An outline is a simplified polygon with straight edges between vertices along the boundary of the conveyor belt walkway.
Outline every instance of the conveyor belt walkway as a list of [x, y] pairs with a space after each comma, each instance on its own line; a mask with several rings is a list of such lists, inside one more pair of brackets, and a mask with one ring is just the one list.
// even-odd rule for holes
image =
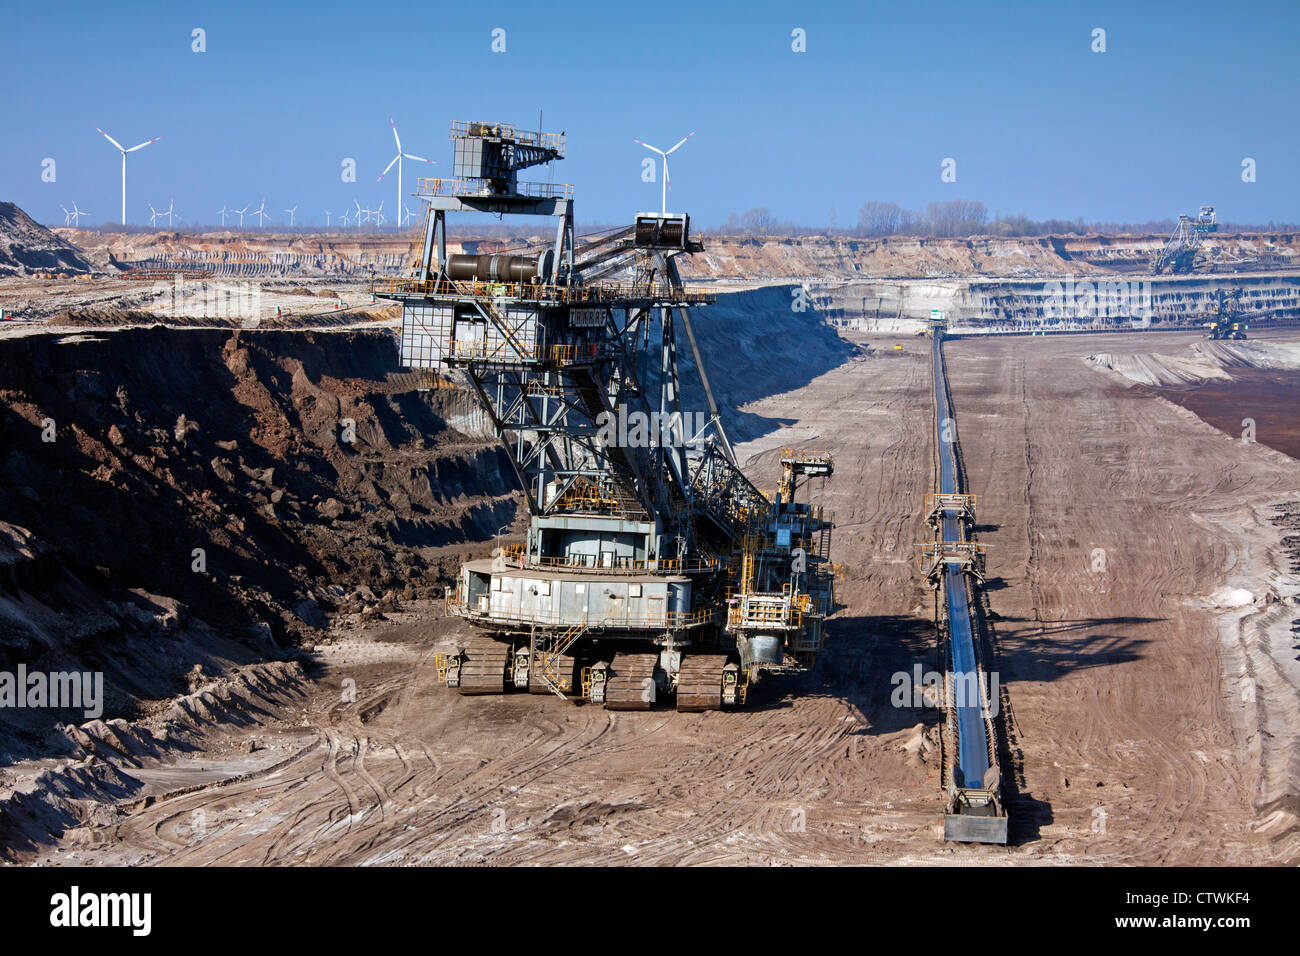
[[[970, 555], [946, 558], [941, 582], [946, 604], [950, 652], [949, 673], [957, 741], [956, 753], [952, 755], [952, 781], [955, 792], [945, 823], [945, 838], [975, 842], [1006, 842], [1006, 819], [996, 798], [998, 773], [990, 774], [990, 724], [981, 687], [986, 686], [977, 650], [966, 570]], [[957, 437], [943, 361], [943, 329], [935, 328], [933, 336], [933, 365], [936, 423], [936, 444], [939, 461], [939, 492], [948, 496], [963, 493], [957, 466]], [[966, 529], [958, 509], [944, 507], [940, 527], [943, 544], [966, 544]], [[973, 806], [969, 796], [978, 793]]]

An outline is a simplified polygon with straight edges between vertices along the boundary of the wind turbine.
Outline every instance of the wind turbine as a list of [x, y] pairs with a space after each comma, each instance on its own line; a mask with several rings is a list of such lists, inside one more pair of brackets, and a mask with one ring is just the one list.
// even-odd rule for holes
[[291, 228], [294, 224], [294, 220], [296, 212], [298, 205], [296, 205], [290, 209], [282, 210], [289, 214], [291, 219], [290, 224]]
[[413, 214], [409, 207], [403, 203], [404, 215], [404, 224], [409, 224], [409, 223], [413, 216]]
[[158, 213], [159, 217], [166, 216], [168, 220], [168, 226], [171, 227], [173, 223], [172, 221], [174, 206], [174, 200], [169, 200], [169, 208], [165, 211], [161, 211]]
[[369, 210], [363, 210], [359, 205], [359, 201], [354, 199], [354, 205], [356, 208], [356, 214], [354, 220], [355, 224], [359, 227], [362, 223], [362, 213], [366, 213], [366, 221], [369, 222]]
[[221, 217], [221, 224], [224, 228], [225, 224], [224, 218], [228, 210], [223, 203], [223, 207], [219, 210], [219, 214]]
[[249, 207], [246, 203], [246, 206], [241, 209], [237, 210], [232, 210], [232, 213], [239, 215], [240, 219], [240, 227], [242, 228], [244, 224], [244, 215], [247, 211]]
[[65, 227], [71, 225], [72, 218], [72, 214], [66, 207], [61, 205], [61, 207], [65, 213]]
[[346, 210], [341, 215], [340, 213], [343, 224], [345, 227], [349, 225], [351, 221], [351, 214]]
[[157, 219], [160, 214], [152, 206], [152, 204], [148, 204], [151, 211], [151, 215], [149, 221], [150, 227], [154, 227]]
[[381, 227], [385, 221], [382, 215], [383, 200], [379, 205], [378, 209], [374, 210], [375, 216], [375, 222], [377, 227]]
[[95, 127], [97, 131], [112, 143], [122, 153], [122, 168], [121, 179], [122, 183], [121, 218], [122, 225], [126, 225], [126, 155], [160, 140], [162, 137], [156, 137], [148, 141], [139, 144], [128, 149], [123, 147], [102, 129]]
[[663, 172], [661, 192], [661, 214], [666, 214], [666, 196], [670, 188], [670, 180], [667, 157], [683, 145], [697, 131], [693, 131], [666, 152], [642, 141], [634, 139], [636, 143], [662, 156], [663, 160]]
[[271, 218], [264, 213], [265, 198], [263, 198], [258, 209], [251, 212], [250, 215], [256, 215], [259, 219], [259, 229], [264, 225], [264, 221]]
[[402, 202], [402, 160], [405, 158], [420, 162], [437, 165], [436, 162], [412, 154], [404, 153], [392, 115], [390, 113], [390, 120], [397, 149], [397, 153], [377, 179], [376, 184], [392, 169], [393, 165], [397, 164], [397, 197], [399, 216]]
[[328, 210], [324, 210], [327, 217], [327, 229], [331, 225], [331, 221], [332, 213]]

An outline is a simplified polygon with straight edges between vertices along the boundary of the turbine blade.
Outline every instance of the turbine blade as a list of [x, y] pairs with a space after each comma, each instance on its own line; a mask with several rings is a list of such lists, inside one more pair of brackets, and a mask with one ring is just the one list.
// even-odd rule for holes
[[400, 157], [400, 154], [393, 158], [385, 169], [376, 180], [377, 184], [397, 162]]
[[395, 122], [391, 114], [390, 115], [390, 122], [397, 147], [400, 154], [402, 148], [395, 123]]
[[666, 155], [663, 151], [649, 144], [639, 140], [635, 140], [633, 141], [644, 147], [661, 155]]
[[666, 152], [670, 153], [676, 150], [684, 144], [697, 132], [694, 130], [686, 136], [670, 149]]
[[103, 130], [97, 127], [94, 127], [97, 131], [112, 143], [115, 147], [124, 152], [126, 151], [119, 143]]
[[125, 150], [125, 152], [132, 152], [144, 148], [144, 147], [160, 140], [163, 137], [156, 137], [154, 138]]
[[407, 154], [402, 154], [406, 159], [433, 164], [437, 164], [436, 162], [428, 159], [411, 154]]

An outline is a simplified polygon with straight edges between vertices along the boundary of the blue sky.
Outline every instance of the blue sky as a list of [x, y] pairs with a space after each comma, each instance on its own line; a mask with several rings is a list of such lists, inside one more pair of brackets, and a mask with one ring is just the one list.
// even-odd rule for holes
[[[0, 199], [15, 201], [41, 222], [62, 223], [60, 204], [78, 203], [95, 223], [118, 218], [120, 158], [94, 128], [100, 125], [126, 146], [160, 135], [163, 140], [129, 157], [128, 220], [139, 224], [172, 197], [186, 221], [215, 222], [219, 206], [265, 202], [277, 223], [297, 203], [299, 222], [324, 222], [324, 211], [394, 202], [395, 182], [374, 183], [394, 152], [387, 115], [394, 114], [407, 151], [450, 164], [449, 122], [478, 118], [532, 129], [542, 109], [547, 130], [567, 131], [570, 158], [531, 177], [575, 183], [580, 222], [620, 222], [658, 204], [659, 185], [641, 181], [643, 152], [633, 136], [665, 148], [695, 128], [699, 133], [672, 157], [673, 206], [712, 226], [753, 206], [768, 206], [779, 219], [850, 225], [866, 199], [891, 200], [913, 209], [935, 200], [966, 198], [1036, 218], [1136, 221], [1169, 218], [1212, 202], [1226, 222], [1300, 221], [1300, 69], [1300, 3], [763, 3], [681, 3], [665, 0], [612, 3], [96, 3], [22, 4], [1, 0], [6, 96], [0, 102]], [[956, 159], [957, 183], [940, 182], [941, 161]], [[344, 157], [357, 160], [357, 183], [339, 179]], [[1257, 182], [1241, 182], [1242, 158], [1256, 160]], [[206, 53], [190, 51], [195, 27], [206, 30]], [[492, 30], [506, 30], [506, 53], [492, 53]], [[1092, 30], [1106, 30], [1106, 53], [1092, 53]], [[795, 28], [806, 31], [806, 53], [790, 49]], [[56, 160], [56, 182], [41, 181], [44, 159]], [[408, 192], [417, 168], [407, 163]]]

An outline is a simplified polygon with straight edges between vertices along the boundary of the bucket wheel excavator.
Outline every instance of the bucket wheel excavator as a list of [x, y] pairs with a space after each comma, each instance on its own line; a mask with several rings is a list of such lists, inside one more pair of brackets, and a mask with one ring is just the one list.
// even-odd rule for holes
[[[526, 541], [464, 564], [446, 598], [447, 611], [474, 624], [475, 635], [439, 669], [447, 685], [466, 695], [531, 692], [589, 701], [613, 709], [642, 710], [671, 703], [684, 712], [743, 705], [749, 684], [763, 673], [810, 667], [822, 645], [822, 621], [833, 609], [834, 568], [828, 558], [831, 522], [819, 506], [795, 501], [799, 481], [832, 473], [830, 455], [783, 452], [783, 489], [770, 500], [740, 471], [720, 417], [691, 324], [690, 309], [711, 304], [715, 296], [683, 287], [674, 259], [703, 250], [685, 214], [640, 213], [631, 227], [575, 248], [572, 186], [519, 182], [520, 170], [564, 158], [565, 137], [492, 123], [452, 123], [455, 179], [420, 179], [415, 194], [427, 207], [411, 276], [374, 281], [372, 292], [402, 304], [401, 360], [404, 367], [446, 375], [472, 392], [507, 449], [530, 516]], [[519, 255], [472, 255], [448, 252], [447, 214], [472, 213], [553, 218], [554, 243]], [[690, 348], [708, 411], [685, 412], [678, 363], [679, 345]]]

